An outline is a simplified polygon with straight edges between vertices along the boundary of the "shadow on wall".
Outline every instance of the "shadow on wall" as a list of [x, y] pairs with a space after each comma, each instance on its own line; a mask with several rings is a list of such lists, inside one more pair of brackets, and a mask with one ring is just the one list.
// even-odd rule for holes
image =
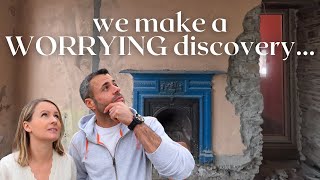
[[[7, 86], [5, 85], [1, 87], [0, 90], [0, 113], [5, 110], [6, 111], [8, 111], [11, 105], [9, 104], [3, 103], [3, 98], [6, 97], [6, 88]], [[0, 144], [2, 140], [0, 136]]]
[[302, 162], [302, 166], [304, 174], [306, 178], [311, 179], [316, 178], [316, 179], [320, 178], [320, 130], [319, 132], [320, 126], [320, 112], [314, 109], [310, 109], [304, 114], [303, 119], [304, 123], [303, 121], [301, 128], [302, 136], [302, 149], [301, 153], [302, 153], [304, 157]]
[[12, 150], [6, 141], [6, 139], [8, 135], [6, 132], [7, 128], [8, 130], [7, 124], [8, 126], [8, 121], [5, 120], [3, 113], [7, 113], [9, 110], [11, 106], [12, 105], [7, 103], [9, 102], [6, 102], [7, 96], [7, 86], [6, 85], [0, 86], [0, 114], [3, 119], [0, 119], [0, 155], [0, 159], [9, 152]]

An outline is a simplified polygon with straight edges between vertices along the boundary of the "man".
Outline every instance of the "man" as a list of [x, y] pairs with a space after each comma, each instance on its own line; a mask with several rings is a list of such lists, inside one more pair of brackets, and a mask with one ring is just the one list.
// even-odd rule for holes
[[80, 131], [76, 133], [72, 139], [69, 149], [70, 155], [74, 158], [77, 168], [77, 179], [91, 179], [95, 180], [99, 179], [108, 180], [152, 180], [152, 163], [162, 177], [163, 176], [174, 179], [183, 179], [188, 177], [191, 173], [194, 167], [195, 163], [193, 158], [189, 151], [184, 147], [170, 139], [157, 119], [153, 117], [141, 117], [135, 110], [128, 107], [124, 102], [124, 97], [120, 94], [120, 89], [115, 82], [106, 69], [101, 69], [88, 75], [83, 81], [80, 86], [80, 94], [82, 99], [88, 108], [95, 113], [83, 117], [79, 122]]

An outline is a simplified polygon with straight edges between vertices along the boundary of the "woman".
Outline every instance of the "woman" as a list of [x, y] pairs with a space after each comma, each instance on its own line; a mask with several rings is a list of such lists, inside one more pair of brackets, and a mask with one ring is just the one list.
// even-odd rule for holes
[[64, 126], [61, 118], [61, 114], [56, 104], [49, 100], [45, 99], [36, 99], [27, 104], [21, 111], [13, 145], [13, 152], [0, 160], [0, 179], [7, 180], [27, 179], [30, 180], [71, 180], [76, 179], [76, 167], [72, 158], [67, 154], [65, 152], [61, 142], [64, 132]]

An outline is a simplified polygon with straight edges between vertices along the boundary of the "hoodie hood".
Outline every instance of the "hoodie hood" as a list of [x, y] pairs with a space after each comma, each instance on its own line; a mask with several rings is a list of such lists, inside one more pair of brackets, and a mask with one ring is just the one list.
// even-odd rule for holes
[[97, 133], [94, 127], [95, 127], [96, 116], [93, 113], [82, 117], [79, 122], [79, 126], [80, 130], [84, 132], [86, 136], [87, 139], [91, 142], [92, 142], [96, 143], [95, 136], [96, 138], [96, 133]]

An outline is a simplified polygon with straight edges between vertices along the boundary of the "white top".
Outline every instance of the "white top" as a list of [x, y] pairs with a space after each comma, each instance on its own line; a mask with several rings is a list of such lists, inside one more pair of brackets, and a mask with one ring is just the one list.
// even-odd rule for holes
[[112, 157], [114, 157], [114, 153], [115, 151], [116, 145], [118, 141], [121, 137], [120, 123], [114, 126], [109, 128], [105, 128], [101, 127], [96, 124], [95, 123], [95, 127], [98, 133], [100, 139], [99, 139], [101, 143], [103, 143], [102, 145], [106, 146], [110, 153], [111, 153]]
[[[0, 162], [0, 180], [17, 180], [21, 179], [28, 180], [36, 180], [32, 171], [31, 170], [30, 166], [27, 166], [23, 167], [18, 164], [16, 160], [18, 156], [18, 152], [14, 152], [2, 158]], [[67, 154], [61, 156], [55, 151], [53, 151], [53, 159], [52, 163], [51, 172], [49, 176], [49, 180], [76, 180], [76, 173], [77, 173], [75, 164], [71, 156]]]

